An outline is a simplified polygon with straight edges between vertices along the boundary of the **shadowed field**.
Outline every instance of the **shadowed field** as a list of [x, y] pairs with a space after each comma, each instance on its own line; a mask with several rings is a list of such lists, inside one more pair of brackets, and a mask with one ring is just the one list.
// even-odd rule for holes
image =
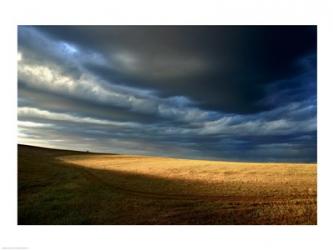
[[317, 224], [316, 187], [316, 164], [262, 163], [247, 163], [177, 159], [126, 155], [94, 154], [80, 152], [49, 149], [18, 145], [18, 224], [211, 224]]

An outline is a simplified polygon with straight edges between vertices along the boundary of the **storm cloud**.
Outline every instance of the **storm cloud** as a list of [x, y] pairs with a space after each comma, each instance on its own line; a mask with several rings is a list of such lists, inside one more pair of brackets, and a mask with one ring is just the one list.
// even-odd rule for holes
[[18, 100], [19, 142], [33, 145], [93, 151], [171, 156], [187, 158], [200, 158], [230, 160], [315, 162], [317, 157], [317, 85], [316, 26], [18, 26]]

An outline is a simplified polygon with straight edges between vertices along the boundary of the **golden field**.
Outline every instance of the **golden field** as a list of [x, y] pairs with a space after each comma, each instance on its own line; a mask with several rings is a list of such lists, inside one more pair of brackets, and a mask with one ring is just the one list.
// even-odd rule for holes
[[48, 149], [19, 145], [18, 150], [18, 224], [25, 224], [172, 224], [302, 224], [317, 224], [317, 211], [316, 164], [266, 163], [252, 163], [194, 160], [128, 155], [96, 154], [70, 151]]

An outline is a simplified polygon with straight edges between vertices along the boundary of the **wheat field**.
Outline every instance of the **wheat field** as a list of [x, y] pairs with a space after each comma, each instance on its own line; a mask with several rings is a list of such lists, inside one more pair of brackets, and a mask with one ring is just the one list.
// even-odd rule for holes
[[268, 163], [254, 163], [195, 160], [129, 155], [93, 154], [80, 152], [55, 150], [23, 146], [19, 145], [19, 224], [126, 224], [171, 224], [175, 225], [186, 224], [193, 225], [197, 224], [206, 225], [218, 224], [223, 225], [234, 224], [317, 224], [317, 211], [316, 164]]

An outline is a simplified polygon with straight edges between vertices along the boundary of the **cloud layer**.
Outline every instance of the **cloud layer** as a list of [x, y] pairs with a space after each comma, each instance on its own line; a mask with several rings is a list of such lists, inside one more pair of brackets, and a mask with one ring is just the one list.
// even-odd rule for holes
[[310, 26], [117, 26], [20, 26], [18, 30], [18, 99], [19, 143], [73, 149], [108, 152], [174, 156], [180, 157], [254, 161], [297, 161], [316, 162], [317, 129], [316, 123], [316, 27]]

